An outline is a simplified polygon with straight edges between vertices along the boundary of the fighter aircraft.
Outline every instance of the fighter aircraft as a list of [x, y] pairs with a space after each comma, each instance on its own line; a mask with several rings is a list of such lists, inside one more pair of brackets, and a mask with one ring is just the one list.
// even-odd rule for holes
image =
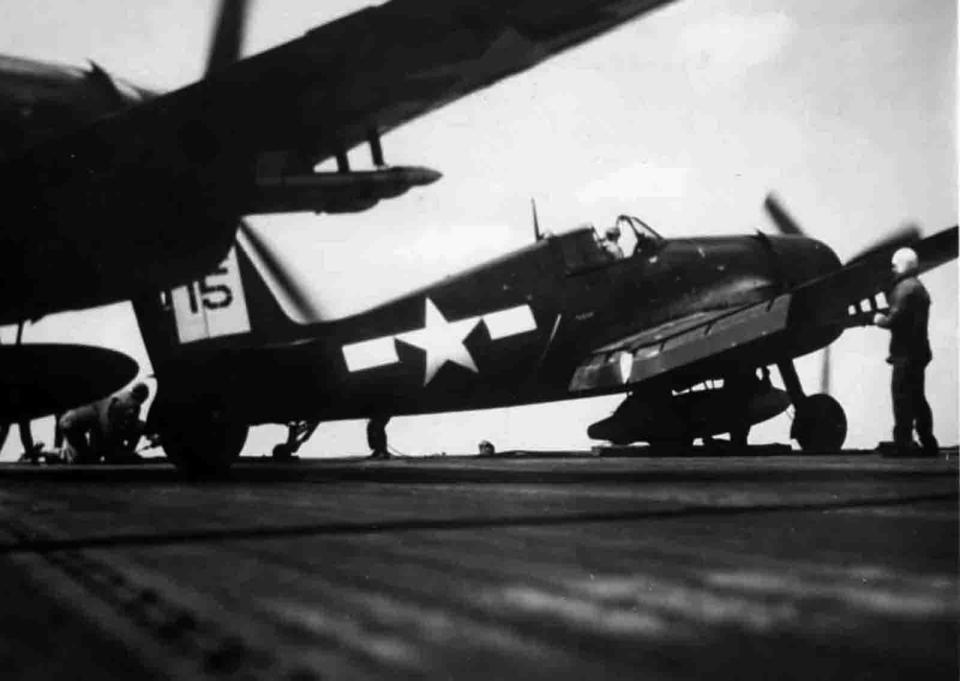
[[[303, 37], [253, 57], [238, 60], [247, 2], [223, 0], [205, 79], [163, 96], [114, 77], [97, 64], [76, 68], [13, 57], [0, 57], [0, 179], [7, 218], [0, 230], [0, 324], [18, 324], [53, 312], [105, 304], [185, 283], [208, 272], [224, 258], [235, 237], [239, 218], [245, 214], [298, 211], [337, 213], [366, 210], [378, 202], [436, 180], [440, 173], [424, 167], [386, 166], [381, 139], [386, 132], [664, 4], [670, 0], [578, 0], [559, 4], [545, 0], [497, 0], [480, 4], [467, 0], [396, 0], [360, 11], [309, 31]], [[31, 417], [102, 395], [104, 375], [116, 389], [132, 378], [129, 362], [111, 351], [53, 346], [0, 348], [0, 422]], [[369, 143], [374, 168], [358, 171], [349, 168], [347, 150]], [[53, 365], [73, 368], [70, 387], [62, 376], [38, 392], [30, 390]], [[337, 159], [337, 173], [316, 172], [315, 168], [326, 159]]]
[[[909, 242], [919, 254], [923, 271], [957, 257], [957, 226], [920, 240], [916, 231], [897, 232], [843, 264], [828, 246], [807, 236], [772, 196], [765, 204], [781, 234], [669, 239], [637, 217], [622, 215], [614, 221], [629, 244], [624, 257], [617, 257], [590, 225], [556, 236], [543, 235], [535, 218], [534, 241], [522, 249], [351, 317], [310, 321], [317, 312], [305, 309], [311, 299], [254, 231], [245, 225], [221, 267], [198, 282], [134, 301], [141, 331], [159, 382], [159, 393], [149, 416], [169, 458], [186, 472], [206, 474], [224, 471], [240, 453], [250, 424], [288, 423], [291, 437], [275, 453], [294, 452], [322, 420], [369, 418], [372, 442], [385, 442], [385, 425], [391, 416], [517, 405], [623, 392], [627, 396], [613, 416], [591, 426], [589, 436], [614, 442], [689, 443], [694, 438], [729, 432], [734, 440], [745, 441], [750, 427], [794, 405], [793, 436], [804, 450], [839, 449], [846, 435], [843, 407], [828, 394], [805, 395], [792, 360], [830, 344], [847, 328], [868, 323], [892, 282], [888, 258], [897, 247]], [[765, 371], [776, 365], [787, 390], [773, 388]]]

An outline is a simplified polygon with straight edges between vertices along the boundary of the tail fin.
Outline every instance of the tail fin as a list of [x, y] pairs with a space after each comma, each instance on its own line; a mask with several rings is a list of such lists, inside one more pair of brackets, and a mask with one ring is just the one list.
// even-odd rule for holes
[[[311, 306], [304, 293], [292, 294], [293, 284], [276, 259], [271, 256], [253, 232], [242, 228], [234, 244], [218, 267], [203, 278], [172, 290], [134, 299], [134, 308], [148, 354], [155, 368], [176, 355], [179, 348], [203, 341], [216, 341], [231, 343], [241, 338], [244, 345], [262, 342], [279, 342], [299, 335], [302, 326], [319, 320], [319, 312]], [[264, 252], [270, 260], [265, 263]]]
[[208, 339], [251, 332], [250, 317], [235, 245], [215, 270], [199, 280], [174, 289], [169, 294], [179, 344], [185, 344]]

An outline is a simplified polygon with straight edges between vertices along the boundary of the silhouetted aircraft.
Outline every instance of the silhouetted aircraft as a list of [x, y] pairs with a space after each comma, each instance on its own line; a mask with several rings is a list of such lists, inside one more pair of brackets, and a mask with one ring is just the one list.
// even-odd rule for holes
[[[386, 166], [380, 137], [390, 130], [664, 4], [670, 0], [504, 0], [395, 0], [345, 16], [259, 55], [238, 61], [247, 2], [223, 0], [205, 79], [163, 96], [115, 78], [95, 63], [84, 69], [0, 56], [0, 177], [6, 218], [0, 231], [0, 324], [18, 324], [53, 312], [105, 304], [184, 284], [215, 268], [232, 246], [242, 214], [302, 211], [337, 213], [366, 210], [378, 202], [437, 179], [440, 173], [427, 168]], [[127, 383], [137, 371], [128, 359], [104, 349], [50, 346], [29, 348], [0, 347], [0, 422], [33, 417], [100, 396]], [[374, 169], [354, 172], [347, 163], [347, 150], [369, 143]], [[41, 386], [49, 366], [74, 369]], [[326, 159], [337, 159], [337, 173], [314, 171]]]
[[[290, 438], [276, 453], [294, 452], [321, 420], [369, 418], [371, 445], [383, 448], [389, 416], [519, 405], [611, 393], [628, 393], [614, 415], [590, 427], [589, 436], [614, 442], [686, 443], [721, 432], [745, 442], [750, 427], [794, 405], [793, 435], [804, 450], [840, 448], [847, 432], [843, 408], [828, 394], [805, 395], [792, 360], [830, 344], [848, 327], [868, 323], [892, 281], [889, 262], [893, 250], [909, 242], [918, 253], [923, 271], [957, 257], [957, 227], [920, 240], [916, 230], [895, 233], [843, 265], [827, 245], [806, 236], [772, 197], [765, 204], [782, 234], [666, 239], [637, 217], [621, 216], [615, 221], [628, 244], [625, 257], [618, 257], [589, 225], [558, 236], [543, 236], [535, 220], [535, 241], [526, 247], [355, 316], [311, 322], [310, 299], [251, 228], [241, 228], [236, 246], [217, 270], [194, 284], [136, 301], [135, 310], [160, 386], [150, 417], [169, 458], [188, 472], [209, 473], [225, 470], [241, 450], [250, 424], [277, 423], [290, 425]], [[777, 366], [787, 390], [772, 388], [765, 370]]]

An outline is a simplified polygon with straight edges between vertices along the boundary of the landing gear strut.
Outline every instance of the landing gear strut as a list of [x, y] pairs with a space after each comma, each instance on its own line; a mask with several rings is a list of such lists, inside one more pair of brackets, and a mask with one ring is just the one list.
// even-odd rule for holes
[[833, 397], [825, 393], [820, 393], [809, 396], [804, 394], [792, 360], [777, 365], [796, 412], [790, 435], [800, 444], [802, 451], [839, 451], [843, 444], [847, 431], [847, 422], [843, 408]]
[[371, 418], [367, 424], [367, 441], [371, 451], [371, 458], [380, 459], [386, 459], [390, 457], [388, 449], [386, 430], [386, 426], [390, 420], [390, 416], [378, 415]]
[[274, 446], [272, 451], [272, 455], [275, 459], [282, 460], [290, 460], [299, 449], [313, 434], [319, 424], [319, 420], [305, 421], [294, 421], [287, 424], [288, 430], [287, 440]]

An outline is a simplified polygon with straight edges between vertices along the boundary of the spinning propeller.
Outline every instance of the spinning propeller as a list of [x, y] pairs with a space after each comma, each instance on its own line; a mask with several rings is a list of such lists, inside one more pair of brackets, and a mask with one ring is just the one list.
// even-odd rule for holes
[[[920, 238], [920, 229], [914, 225], [906, 225], [892, 231], [871, 244], [846, 261], [846, 266], [875, 258], [889, 259], [893, 252], [899, 248], [909, 245]], [[787, 211], [774, 194], [768, 194], [764, 201], [764, 208], [772, 221], [783, 235], [808, 236], [798, 223]], [[823, 349], [820, 377], [820, 392], [830, 394], [831, 358], [830, 344]]]
[[248, 247], [256, 258], [266, 271], [265, 273], [280, 290], [292, 309], [295, 317], [302, 322], [316, 321], [322, 318], [322, 312], [316, 306], [313, 299], [308, 290], [289, 273], [282, 260], [250, 226], [246, 220], [240, 220], [240, 231], [242, 238], [241, 247]]
[[206, 73], [208, 74], [221, 70], [238, 60], [244, 35], [249, 4], [248, 0], [222, 0], [219, 6], [218, 15], [208, 55]]
[[[279, 257], [250, 226], [247, 221], [241, 219], [239, 230], [243, 242], [240, 247], [248, 248], [259, 262], [290, 304], [296, 316], [305, 321], [312, 321], [318, 319], [320, 315], [306, 289], [291, 276]], [[207, 61], [206, 74], [211, 74], [228, 67], [239, 59], [246, 26], [249, 6], [248, 0], [221, 0]]]

